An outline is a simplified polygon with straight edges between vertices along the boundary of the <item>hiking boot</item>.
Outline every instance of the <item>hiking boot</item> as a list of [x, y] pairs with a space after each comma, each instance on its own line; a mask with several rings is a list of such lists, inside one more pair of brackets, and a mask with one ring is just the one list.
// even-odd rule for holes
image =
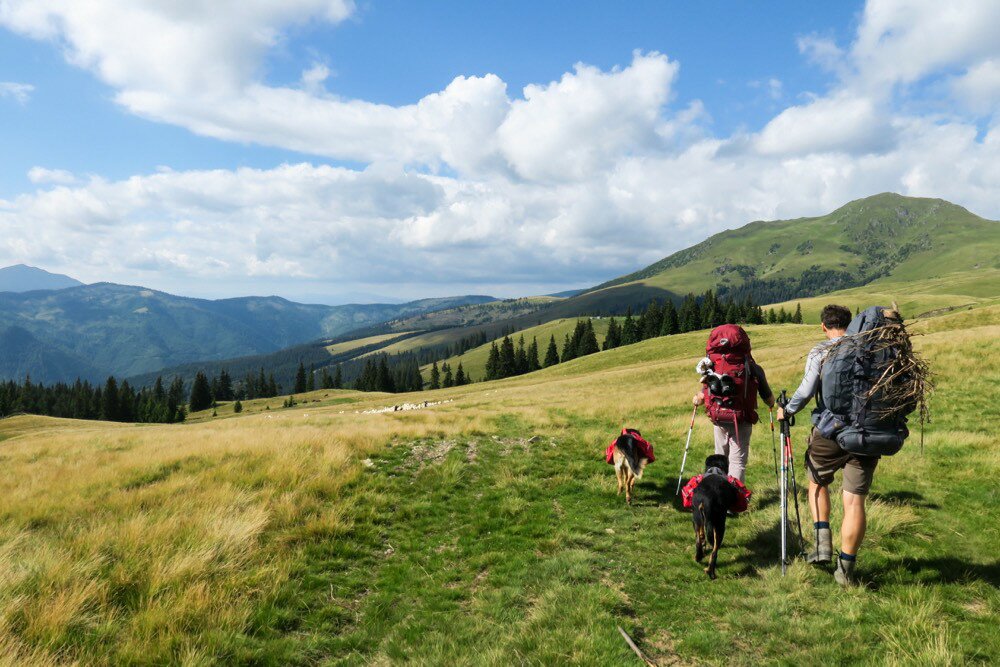
[[815, 565], [824, 565], [829, 564], [833, 556], [832, 549], [832, 532], [830, 528], [820, 528], [816, 530], [816, 542], [815, 547], [808, 555], [806, 561]]
[[857, 584], [854, 573], [856, 561], [848, 561], [838, 558], [836, 568], [834, 572], [835, 581], [843, 587], [850, 587]]

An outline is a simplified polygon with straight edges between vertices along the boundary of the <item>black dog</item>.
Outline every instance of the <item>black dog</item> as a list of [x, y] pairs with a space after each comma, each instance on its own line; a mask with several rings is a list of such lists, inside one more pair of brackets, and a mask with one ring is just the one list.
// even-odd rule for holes
[[699, 563], [704, 559], [706, 542], [710, 536], [712, 548], [709, 563], [705, 571], [711, 579], [715, 579], [717, 555], [725, 534], [726, 526], [727, 512], [738, 499], [738, 491], [728, 480], [728, 459], [721, 455], [712, 455], [706, 458], [705, 471], [701, 481], [693, 492], [693, 523], [696, 536], [696, 550], [695, 559]]

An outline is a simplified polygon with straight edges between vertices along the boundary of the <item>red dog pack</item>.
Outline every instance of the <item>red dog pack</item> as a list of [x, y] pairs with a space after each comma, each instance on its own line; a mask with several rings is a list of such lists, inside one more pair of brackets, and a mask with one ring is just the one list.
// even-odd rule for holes
[[[747, 510], [752, 493], [741, 481], [732, 476], [728, 476], [728, 480], [737, 490], [737, 499], [728, 510], [734, 513], [741, 513]], [[701, 482], [704, 475], [699, 474], [689, 480], [681, 492], [683, 508], [691, 509], [693, 504], [692, 499], [695, 490]]]
[[[641, 456], [646, 457], [651, 464], [655, 459], [652, 445], [642, 437], [638, 430], [627, 428], [623, 428], [620, 435], [627, 435], [631, 436], [641, 452]], [[608, 464], [613, 464], [613, 453], [615, 444], [620, 436], [612, 440], [606, 451], [606, 460]]]

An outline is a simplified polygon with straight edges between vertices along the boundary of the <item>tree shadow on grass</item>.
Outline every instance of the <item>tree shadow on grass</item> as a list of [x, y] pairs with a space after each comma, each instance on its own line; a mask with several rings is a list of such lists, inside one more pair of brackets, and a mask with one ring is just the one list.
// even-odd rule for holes
[[915, 508], [932, 509], [939, 509], [942, 507], [935, 503], [927, 502], [922, 494], [916, 492], [901, 490], [882, 493], [873, 493], [869, 494], [869, 500], [877, 500], [893, 504], [907, 505]]
[[1000, 587], [1000, 560], [989, 563], [974, 563], [964, 559], [952, 556], [940, 556], [936, 557], [906, 557], [893, 560], [876, 572], [873, 583], [877, 588], [879, 579], [884, 579], [890, 572], [903, 570], [911, 577], [901, 576], [903, 580], [911, 578], [917, 582], [926, 584], [933, 583], [941, 584], [981, 582], [987, 583], [994, 587]]

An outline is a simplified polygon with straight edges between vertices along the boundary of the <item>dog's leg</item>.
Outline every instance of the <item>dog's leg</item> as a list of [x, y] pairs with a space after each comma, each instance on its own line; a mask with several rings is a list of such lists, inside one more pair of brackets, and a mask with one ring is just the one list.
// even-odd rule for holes
[[616, 466], [615, 469], [617, 481], [617, 491], [616, 495], [620, 496], [623, 490], [623, 472], [620, 467]]
[[705, 536], [703, 524], [699, 523], [695, 526], [696, 543], [695, 560], [700, 563], [703, 560], [704, 556]]
[[630, 469], [626, 469], [625, 474], [625, 486], [626, 500], [627, 504], [631, 505], [632, 499], [632, 487], [634, 479]]
[[709, 561], [709, 564], [705, 571], [712, 580], [716, 579], [716, 568], [717, 556], [722, 540], [722, 532], [713, 526], [713, 546]]

